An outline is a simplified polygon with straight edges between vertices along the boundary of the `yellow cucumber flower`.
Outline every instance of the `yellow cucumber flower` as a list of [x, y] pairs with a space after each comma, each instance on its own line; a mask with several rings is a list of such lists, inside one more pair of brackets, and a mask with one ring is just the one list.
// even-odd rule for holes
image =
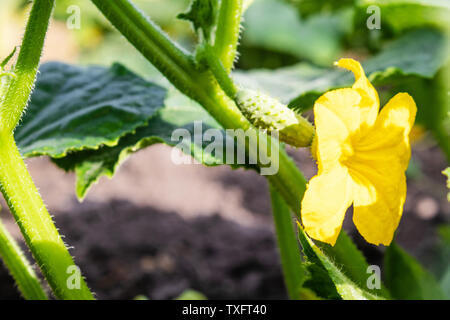
[[395, 231], [400, 221], [406, 196], [406, 179], [405, 174], [411, 154], [409, 134], [414, 122], [417, 108], [414, 101], [408, 93], [397, 93], [379, 113], [379, 98], [377, 92], [366, 77], [360, 63], [352, 59], [342, 59], [337, 62], [338, 67], [346, 68], [354, 73], [355, 81], [352, 87], [329, 91], [316, 100], [314, 107], [316, 134], [312, 149], [318, 163], [318, 174], [309, 181], [301, 206], [302, 223], [308, 235], [314, 239], [334, 245], [341, 229], [346, 210], [353, 204], [353, 221], [360, 234], [370, 243], [387, 245], [391, 243]]

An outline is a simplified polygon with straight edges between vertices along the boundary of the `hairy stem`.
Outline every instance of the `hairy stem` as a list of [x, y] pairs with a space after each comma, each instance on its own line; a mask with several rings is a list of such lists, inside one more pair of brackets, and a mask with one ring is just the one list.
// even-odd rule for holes
[[[235, 124], [240, 122], [242, 116], [240, 112], [230, 99], [227, 100], [225, 95], [216, 84], [214, 77], [209, 71], [200, 71], [196, 68], [194, 60], [191, 56], [178, 46], [163, 33], [158, 26], [157, 26], [128, 0], [105, 1], [101, 0], [91, 0], [105, 16], [116, 28], [123, 35], [134, 45], [136, 49], [160, 71], [175, 87], [188, 96], [203, 105], [218, 121], [228, 128], [240, 128]], [[231, 104], [229, 110], [223, 110], [222, 106], [215, 100], [220, 100], [226, 104]], [[221, 113], [229, 113], [222, 117]]]
[[228, 72], [232, 69], [236, 56], [238, 40], [239, 40], [241, 17], [243, 10], [243, 0], [222, 0], [219, 13], [216, 35], [214, 46], [217, 55], [225, 68]]
[[41, 54], [52, 11], [56, 0], [35, 0], [33, 4], [25, 32], [19, 54], [18, 59], [13, 71], [17, 75], [11, 81], [0, 106], [0, 112], [1, 130], [4, 132], [12, 132], [19, 121], [23, 112], [26, 107], [35, 82]]
[[11, 235], [9, 233], [1, 221], [0, 222], [0, 255], [9, 271], [14, 279], [23, 297], [28, 300], [47, 300], [48, 298], [37, 277], [32, 267], [25, 256], [23, 252]]
[[35, 0], [33, 3], [16, 65], [13, 70], [15, 76], [8, 80], [5, 97], [1, 100], [0, 111], [0, 188], [17, 223], [33, 255], [57, 298], [66, 299], [92, 299], [93, 297], [81, 275], [70, 284], [68, 270], [73, 270], [74, 263], [51, 218], [28, 172], [21, 156], [16, 146], [12, 132], [17, 124], [27, 104], [33, 88], [44, 42], [55, 0]]
[[225, 68], [221, 60], [219, 60], [213, 48], [207, 43], [200, 45], [197, 49], [197, 59], [200, 61], [205, 61], [207, 65], [217, 81], [220, 86], [223, 90], [231, 99], [235, 99], [238, 90], [230, 76], [228, 72]]
[[177, 86], [181, 86], [185, 90], [190, 92], [190, 95], [195, 94], [189, 84], [191, 80], [191, 74], [195, 73], [195, 67], [194, 62], [191, 56], [167, 37], [156, 25], [134, 6], [132, 2], [125, 0], [113, 1], [91, 0], [108, 19], [127, 39], [132, 44], [148, 59], [173, 83]]
[[29, 247], [51, 287], [56, 297], [62, 299], [92, 299], [93, 297], [83, 278], [73, 273], [75, 264], [59, 234], [27, 170], [24, 162], [15, 144], [12, 134], [0, 133], [0, 188]]

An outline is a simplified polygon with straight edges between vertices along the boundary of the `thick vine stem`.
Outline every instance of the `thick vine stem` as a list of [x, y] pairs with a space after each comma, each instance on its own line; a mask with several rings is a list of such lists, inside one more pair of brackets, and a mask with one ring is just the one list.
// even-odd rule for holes
[[[240, 111], [233, 100], [224, 92], [210, 71], [200, 71], [194, 67], [193, 61], [158, 28], [146, 17], [128, 0], [105, 1], [101, 0], [91, 0], [111, 23], [153, 64], [183, 93], [198, 102], [226, 129], [238, 129], [247, 130], [253, 127]], [[285, 151], [278, 148], [278, 143], [274, 143], [272, 151], [278, 154], [278, 165], [279, 169], [276, 174], [267, 176], [269, 180], [277, 189], [291, 208], [298, 216], [300, 212], [300, 202], [306, 187], [306, 180]], [[260, 147], [264, 150], [271, 150], [273, 138], [263, 139], [263, 143], [268, 144], [267, 148]]]
[[1, 127], [3, 131], [12, 132], [19, 121], [23, 112], [26, 107], [33, 88], [39, 64], [41, 54], [52, 11], [56, 0], [34, 0], [25, 32], [19, 54], [17, 62], [13, 71], [16, 76], [11, 81], [8, 86], [5, 96], [0, 106], [0, 117]]
[[214, 46], [217, 55], [225, 68], [228, 72], [232, 69], [236, 56], [241, 26], [240, 26], [243, 9], [243, 0], [222, 0], [219, 13], [218, 21]]
[[285, 283], [290, 299], [297, 300], [304, 298], [302, 294], [302, 286], [307, 277], [307, 272], [303, 266], [300, 254], [300, 250], [295, 229], [294, 230], [293, 220], [288, 207], [277, 191], [271, 186], [269, 186], [271, 198], [273, 215], [277, 238], [282, 267]]
[[0, 132], [0, 188], [29, 247], [57, 298], [74, 300], [85, 299], [93, 299], [92, 295], [61, 238], [29, 174], [11, 133]]
[[23, 297], [28, 300], [47, 300], [48, 298], [35, 273], [21, 249], [0, 220], [0, 255], [4, 263], [13, 277]]
[[[167, 37], [153, 22], [134, 6], [129, 0], [117, 0], [113, 1], [91, 0], [97, 7], [119, 32], [127, 38], [143, 56], [153, 64], [178, 89], [187, 96], [199, 102], [203, 105], [208, 105], [207, 109], [225, 128], [241, 128], [236, 123], [240, 123], [243, 117], [239, 110], [230, 99], [224, 101], [226, 94], [218, 87], [213, 75], [208, 71], [200, 71], [196, 68], [194, 60], [192, 56], [188, 54]], [[231, 103], [227, 110], [223, 110], [223, 106], [217, 103], [216, 99], [222, 100], [223, 103]]]
[[132, 44], [164, 74], [171, 82], [177, 86], [181, 86], [192, 95], [196, 94], [189, 84], [191, 80], [191, 75], [195, 73], [195, 64], [192, 58], [180, 47], [172, 41], [149, 19], [128, 0], [109, 1], [99, 0], [91, 0], [105, 16], [127, 39]]
[[[33, 3], [16, 65], [13, 70], [15, 76], [8, 81], [5, 95], [0, 104], [0, 188], [29, 247], [54, 292], [55, 296], [62, 299], [92, 299], [93, 297], [81, 275], [70, 284], [68, 271], [73, 270], [74, 263], [51, 218], [28, 172], [21, 156], [16, 146], [12, 133], [20, 118], [28, 102], [36, 76], [47, 30], [55, 2], [55, 0], [35, 0]], [[79, 274], [79, 269], [74, 270]]]

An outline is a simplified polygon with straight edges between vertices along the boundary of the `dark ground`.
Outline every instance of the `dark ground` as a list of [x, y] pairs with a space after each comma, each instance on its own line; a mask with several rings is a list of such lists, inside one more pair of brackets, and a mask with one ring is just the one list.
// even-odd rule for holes
[[[73, 201], [73, 176], [62, 174], [46, 160], [31, 161], [29, 167], [67, 243], [74, 247], [71, 251], [86, 277], [90, 286], [100, 299], [131, 299], [140, 294], [153, 299], [172, 299], [188, 288], [200, 291], [211, 299], [286, 299], [272, 225], [269, 199], [265, 180], [252, 172], [234, 171], [224, 168], [185, 167], [180, 169], [164, 167], [171, 166], [164, 159], [168, 149], [155, 147], [140, 153], [125, 164], [114, 180], [105, 180], [95, 187], [85, 203], [79, 204]], [[436, 243], [436, 226], [449, 222], [450, 210], [445, 198], [445, 179], [440, 173], [447, 164], [438, 149], [425, 142], [417, 146], [413, 157], [420, 170], [409, 179], [407, 204], [396, 238], [405, 249], [426, 263], [432, 256], [426, 254]], [[349, 213], [344, 224], [372, 264], [382, 265], [383, 248], [369, 245], [356, 233]], [[19, 299], [13, 283], [5, 269], [0, 267], [0, 299]], [[306, 152], [295, 152], [294, 157], [309, 178], [315, 172]], [[8, 221], [13, 234], [20, 236]], [[222, 198], [213, 197], [216, 193], [223, 194]]]

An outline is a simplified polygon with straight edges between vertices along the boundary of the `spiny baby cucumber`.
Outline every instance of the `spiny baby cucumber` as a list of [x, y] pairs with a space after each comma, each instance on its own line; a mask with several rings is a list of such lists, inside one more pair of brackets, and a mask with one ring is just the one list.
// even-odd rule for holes
[[314, 129], [312, 124], [307, 120], [277, 100], [267, 95], [248, 89], [239, 89], [236, 97], [236, 101], [239, 107], [245, 116], [255, 127], [266, 130], [270, 133], [277, 132], [279, 136], [279, 140], [296, 147], [307, 147], [311, 145], [314, 134]]

